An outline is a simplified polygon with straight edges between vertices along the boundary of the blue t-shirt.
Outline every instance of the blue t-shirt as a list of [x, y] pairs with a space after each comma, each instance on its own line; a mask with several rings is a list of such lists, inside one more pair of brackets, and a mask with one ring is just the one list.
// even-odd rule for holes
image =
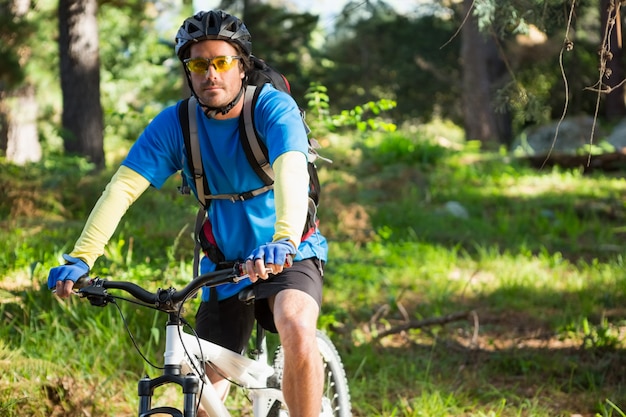
[[[201, 108], [197, 105], [196, 112], [199, 139], [204, 171], [211, 194], [238, 194], [259, 188], [264, 185], [249, 163], [239, 137], [239, 118], [220, 120], [206, 118]], [[274, 191], [270, 190], [246, 201], [212, 200], [207, 215], [212, 224], [215, 240], [227, 260], [243, 260], [258, 246], [272, 241], [276, 219]], [[178, 115], [180, 102], [165, 109], [152, 120], [132, 147], [122, 164], [141, 174], [156, 188], [162, 187], [169, 177], [179, 171], [185, 176], [195, 195], [195, 183], [189, 171], [183, 137]], [[267, 146], [270, 165], [282, 154], [289, 151], [298, 151], [307, 155], [308, 141], [297, 105], [291, 96], [267, 84], [261, 90], [254, 112], [254, 119], [259, 138]], [[299, 246], [295, 261], [314, 257], [327, 261], [327, 240], [317, 231]], [[226, 284], [218, 288], [219, 299], [223, 299], [235, 294], [251, 283], [248, 279], [236, 284]], [[201, 264], [201, 273], [212, 271], [216, 266], [206, 257]], [[208, 297], [206, 290], [203, 299]]]

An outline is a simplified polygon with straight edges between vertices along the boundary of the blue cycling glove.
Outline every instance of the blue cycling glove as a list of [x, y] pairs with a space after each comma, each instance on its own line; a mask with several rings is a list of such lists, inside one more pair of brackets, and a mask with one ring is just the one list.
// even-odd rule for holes
[[286, 262], [288, 267], [291, 263], [291, 259], [296, 253], [296, 249], [288, 239], [283, 239], [262, 245], [256, 249], [248, 256], [247, 260], [253, 260], [262, 259], [265, 264], [284, 265]]
[[63, 258], [67, 263], [66, 264], [51, 269], [48, 278], [48, 288], [51, 290], [56, 288], [56, 282], [61, 281], [70, 280], [75, 282], [80, 278], [88, 274], [89, 272], [89, 267], [85, 262], [80, 259], [72, 257], [64, 253]]

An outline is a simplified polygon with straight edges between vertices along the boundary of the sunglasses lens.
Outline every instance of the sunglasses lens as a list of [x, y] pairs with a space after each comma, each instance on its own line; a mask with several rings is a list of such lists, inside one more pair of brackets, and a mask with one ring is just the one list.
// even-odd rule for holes
[[206, 73], [208, 69], [209, 63], [207, 60], [203, 59], [194, 59], [188, 61], [187, 64], [188, 69], [192, 72], [200, 74], [204, 74]]
[[234, 65], [236, 61], [233, 57], [229, 56], [221, 56], [213, 59], [213, 62], [212, 62], [214, 66], [218, 72], [222, 72], [230, 70]]

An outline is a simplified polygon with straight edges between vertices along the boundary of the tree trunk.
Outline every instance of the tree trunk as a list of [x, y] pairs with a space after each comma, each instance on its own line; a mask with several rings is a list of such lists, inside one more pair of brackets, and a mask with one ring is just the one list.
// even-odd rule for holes
[[488, 62], [488, 39], [479, 32], [476, 20], [471, 14], [472, 0], [463, 0], [463, 16], [470, 12], [469, 18], [463, 24], [461, 35], [462, 39], [461, 52], [462, 65], [463, 69], [462, 81], [464, 121], [466, 136], [468, 140], [478, 140], [482, 142], [484, 148], [493, 149], [498, 146], [498, 130], [491, 98], [491, 87]]
[[21, 165], [30, 162], [37, 162], [41, 160], [42, 155], [42, 151], [38, 136], [37, 125], [37, 117], [38, 107], [33, 86], [27, 86], [16, 91], [14, 95], [8, 99], [8, 120], [6, 156], [8, 161]]
[[[36, 101], [34, 88], [28, 84], [20, 88], [15, 88], [0, 82], [0, 150], [4, 151], [8, 161], [17, 164], [23, 164], [29, 162], [37, 162], [41, 160], [42, 152], [36, 124], [38, 107]], [[5, 11], [19, 19], [23, 18], [30, 8], [30, 0], [14, 0]], [[30, 55], [27, 46], [21, 44], [18, 53], [22, 56]], [[18, 57], [19, 63], [19, 71], [23, 71], [22, 57]]]
[[[613, 120], [622, 118], [626, 115], [625, 90], [624, 85], [619, 85], [624, 79], [624, 70], [622, 40], [622, 31], [620, 7], [620, 2], [617, 0], [603, 0], [600, 2], [601, 12], [601, 39], [604, 39], [606, 33], [608, 37], [602, 47], [607, 49], [604, 56], [607, 60], [605, 74], [602, 81], [610, 91], [606, 94], [605, 109], [605, 116], [609, 119]], [[607, 25], [609, 25], [609, 31], [607, 34]]]
[[66, 152], [84, 156], [100, 168], [104, 166], [103, 127], [103, 113], [100, 100], [100, 78], [97, 16], [97, 0], [60, 0], [58, 9], [59, 23], [60, 71], [63, 104], [62, 124], [64, 131], [64, 145]]

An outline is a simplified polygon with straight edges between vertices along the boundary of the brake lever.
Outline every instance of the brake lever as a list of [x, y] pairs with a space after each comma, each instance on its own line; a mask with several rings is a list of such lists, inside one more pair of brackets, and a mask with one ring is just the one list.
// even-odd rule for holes
[[75, 293], [79, 296], [88, 299], [91, 305], [101, 307], [105, 306], [114, 299], [110, 296], [102, 284], [103, 281], [99, 279], [91, 279], [84, 277], [86, 278], [80, 278], [77, 282], [78, 291]]

